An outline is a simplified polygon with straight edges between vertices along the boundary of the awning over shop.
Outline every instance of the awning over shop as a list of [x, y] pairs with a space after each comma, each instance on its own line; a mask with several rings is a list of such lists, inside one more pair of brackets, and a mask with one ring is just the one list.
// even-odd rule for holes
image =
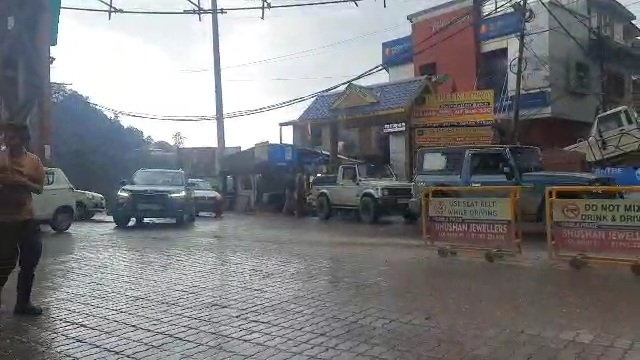
[[380, 117], [398, 114], [406, 114], [410, 108], [415, 98], [420, 95], [431, 93], [430, 81], [425, 77], [419, 77], [399, 81], [368, 85], [349, 84], [343, 91], [324, 94], [318, 96], [314, 100], [298, 119], [281, 125], [293, 125], [297, 123], [325, 122], [373, 117]]
[[[245, 150], [226, 156], [223, 161], [223, 172], [230, 175], [253, 174], [262, 173], [270, 171], [287, 171], [293, 169], [299, 169], [306, 166], [312, 166], [328, 164], [330, 160], [330, 154], [325, 151], [298, 147], [287, 144], [261, 144], [252, 148]], [[342, 156], [338, 156], [341, 161], [355, 161]]]

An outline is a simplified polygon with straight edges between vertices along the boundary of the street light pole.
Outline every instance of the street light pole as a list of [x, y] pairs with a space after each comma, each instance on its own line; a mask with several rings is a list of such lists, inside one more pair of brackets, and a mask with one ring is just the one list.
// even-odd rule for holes
[[524, 51], [527, 17], [527, 0], [522, 0], [522, 4], [518, 6], [521, 13], [522, 26], [520, 31], [519, 38], [518, 54], [517, 63], [515, 91], [513, 102], [513, 112], [514, 110], [511, 139], [513, 144], [518, 144], [519, 140], [519, 134], [520, 108], [521, 90], [523, 69]]
[[216, 174], [219, 174], [222, 169], [222, 162], [225, 152], [225, 134], [224, 123], [223, 100], [221, 74], [220, 51], [220, 41], [218, 19], [218, 15], [217, 0], [211, 0], [212, 18], [212, 37], [213, 59], [215, 90], [216, 121], [217, 133], [216, 169]]

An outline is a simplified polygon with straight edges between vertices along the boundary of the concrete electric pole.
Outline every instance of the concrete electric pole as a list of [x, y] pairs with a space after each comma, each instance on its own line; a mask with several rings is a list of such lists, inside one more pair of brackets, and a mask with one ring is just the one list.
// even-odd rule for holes
[[223, 99], [221, 73], [220, 50], [220, 41], [218, 19], [218, 13], [217, 0], [211, 0], [212, 18], [212, 39], [214, 75], [215, 89], [214, 87], [215, 95], [217, 139], [216, 162], [216, 173], [219, 174], [222, 169], [222, 160], [224, 159], [225, 151], [225, 133], [224, 122]]
[[521, 91], [524, 59], [524, 51], [526, 30], [527, 16], [528, 12], [527, 5], [527, 0], [522, 0], [522, 3], [514, 6], [517, 12], [521, 14], [522, 23], [519, 38], [519, 42], [517, 60], [515, 92], [513, 100], [513, 111], [514, 111], [511, 137], [511, 141], [514, 145], [519, 143], [519, 132], [520, 110]]
[[37, 33], [37, 44], [38, 54], [35, 66], [41, 69], [40, 74], [41, 85], [40, 89], [40, 99], [37, 110], [38, 118], [38, 131], [39, 137], [36, 152], [45, 164], [50, 163], [51, 153], [51, 135], [52, 131], [51, 126], [52, 106], [50, 76], [51, 58], [50, 48], [52, 41], [52, 4], [51, 0], [41, 0], [41, 6], [42, 12], [40, 13], [39, 26]]
[[29, 125], [32, 136], [31, 150], [41, 157], [43, 162], [47, 163], [50, 156], [50, 140], [51, 128], [50, 124], [51, 110], [50, 81], [50, 46], [52, 38], [52, 0], [25, 1], [19, 0], [2, 0], [0, 4], [0, 31], [3, 41], [0, 45], [0, 96], [3, 112], [0, 116], [5, 120], [23, 123]]

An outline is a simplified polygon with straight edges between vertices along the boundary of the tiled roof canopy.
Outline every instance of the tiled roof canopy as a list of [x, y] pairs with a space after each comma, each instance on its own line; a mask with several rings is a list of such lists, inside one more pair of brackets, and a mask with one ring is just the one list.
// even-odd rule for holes
[[413, 101], [427, 86], [428, 81], [424, 76], [405, 80], [364, 86], [360, 85], [350, 84], [342, 91], [329, 93], [318, 96], [313, 101], [297, 120], [299, 121], [328, 121], [343, 118], [353, 118], [379, 114], [387, 111], [407, 109]]

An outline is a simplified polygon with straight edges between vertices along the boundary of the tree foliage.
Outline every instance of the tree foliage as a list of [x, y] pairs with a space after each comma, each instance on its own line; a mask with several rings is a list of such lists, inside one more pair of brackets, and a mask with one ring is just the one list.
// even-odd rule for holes
[[61, 167], [76, 188], [100, 193], [106, 196], [111, 205], [121, 179], [129, 178], [133, 172], [146, 165], [149, 155], [149, 149], [153, 144], [153, 140], [137, 128], [124, 126], [115, 118], [111, 118], [90, 104], [84, 96], [68, 88], [59, 85], [52, 88], [54, 103], [52, 121], [52, 160], [56, 167]]
[[175, 132], [172, 136], [173, 142], [173, 146], [176, 148], [182, 148], [184, 144], [185, 138], [182, 134], [181, 132]]

